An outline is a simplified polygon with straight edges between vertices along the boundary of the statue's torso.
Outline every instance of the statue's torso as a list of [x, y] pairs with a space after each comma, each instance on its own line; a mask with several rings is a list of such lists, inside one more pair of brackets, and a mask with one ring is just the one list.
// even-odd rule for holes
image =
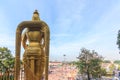
[[34, 53], [39, 54], [37, 53], [41, 54], [42, 53], [42, 49], [43, 43], [42, 45], [43, 34], [40, 30], [36, 29], [38, 30], [28, 30], [26, 33], [26, 34], [28, 41], [28, 47], [26, 49], [26, 53], [30, 53], [29, 54], [31, 53], [36, 54]]
[[29, 45], [27, 46], [30, 46], [33, 47], [31, 46], [36, 47], [40, 47], [41, 46], [42, 38], [43, 34], [39, 31], [28, 31], [26, 34], [28, 39]]

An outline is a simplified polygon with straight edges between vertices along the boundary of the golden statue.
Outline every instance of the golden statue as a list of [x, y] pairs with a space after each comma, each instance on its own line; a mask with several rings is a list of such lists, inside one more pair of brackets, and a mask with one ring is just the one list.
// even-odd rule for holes
[[[21, 70], [20, 69], [16, 67], [20, 64], [16, 63], [19, 62], [19, 61], [20, 54], [19, 49], [20, 51], [18, 43], [20, 44], [18, 38], [22, 38], [21, 42], [22, 42], [22, 45], [25, 51], [23, 57], [23, 61], [24, 67], [25, 79], [23, 80], [41, 80], [44, 75], [45, 79], [46, 80], [48, 80], [48, 71], [49, 55], [49, 29], [46, 23], [40, 20], [39, 15], [39, 14], [36, 9], [35, 12], [33, 14], [32, 21], [24, 22], [19, 25], [17, 29], [16, 38], [17, 39], [16, 42], [16, 57], [15, 72], [16, 70], [15, 75], [15, 80], [18, 80], [18, 75], [21, 75], [16, 72], [20, 72], [17, 70]], [[22, 30], [25, 28], [26, 28], [24, 32], [23, 31], [23, 35], [22, 33]], [[35, 78], [31, 78], [32, 75]], [[22, 35], [22, 37], [20, 36]]]

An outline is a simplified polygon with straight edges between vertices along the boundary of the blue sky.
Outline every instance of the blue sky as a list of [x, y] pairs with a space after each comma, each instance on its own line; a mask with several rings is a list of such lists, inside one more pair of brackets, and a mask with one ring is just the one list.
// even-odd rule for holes
[[79, 54], [80, 50], [82, 47], [86, 48], [90, 50], [94, 50], [104, 57], [106, 59], [115, 60], [120, 58], [119, 50], [118, 49], [116, 43], [117, 37], [117, 33], [120, 28], [120, 0], [2, 0], [0, 3], [0, 47], [4, 47], [3, 46], [7, 47], [11, 50], [14, 55], [15, 51], [15, 32], [18, 24], [22, 21], [24, 21], [31, 20], [33, 12], [36, 8], [39, 11], [41, 20], [45, 21], [48, 25], [49, 25], [51, 34], [50, 39], [50, 60], [62, 60], [64, 59], [63, 54], [66, 54], [66, 59], [67, 61], [72, 60], [76, 60], [76, 58]]

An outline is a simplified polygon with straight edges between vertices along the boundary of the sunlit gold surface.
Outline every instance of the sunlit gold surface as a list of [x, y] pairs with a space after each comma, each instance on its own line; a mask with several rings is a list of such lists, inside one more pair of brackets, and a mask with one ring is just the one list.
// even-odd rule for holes
[[[34, 80], [29, 77], [32, 76], [36, 77], [33, 79], [36, 80], [41, 80], [43, 76], [44, 77], [45, 77], [45, 80], [48, 80], [48, 70], [49, 54], [49, 38], [50, 32], [49, 34], [49, 29], [46, 23], [40, 20], [39, 15], [40, 14], [36, 11], [35, 11], [32, 18], [32, 21], [26, 22], [21, 23], [18, 27], [16, 33], [16, 56], [15, 73], [15, 80], [18, 80], [19, 72], [20, 69], [19, 66], [21, 64], [17, 63], [21, 60], [19, 60], [20, 54], [20, 44], [21, 46], [20, 41], [21, 39], [19, 38], [22, 38], [22, 44], [25, 51], [24, 50], [23, 60], [24, 68], [26, 79], [24, 80]], [[25, 27], [26, 28], [26, 32], [25, 30], [23, 34], [22, 35], [22, 31]], [[44, 71], [46, 73], [43, 75]], [[28, 25], [30, 26], [25, 26]], [[32, 72], [32, 75], [31, 74]]]

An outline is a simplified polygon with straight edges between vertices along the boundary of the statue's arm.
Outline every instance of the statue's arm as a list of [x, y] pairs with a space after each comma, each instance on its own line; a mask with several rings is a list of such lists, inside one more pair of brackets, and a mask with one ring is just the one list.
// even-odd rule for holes
[[25, 32], [22, 37], [22, 45], [25, 50], [27, 46], [26, 41], [27, 43], [27, 37]]
[[44, 41], [43, 45], [45, 48], [46, 45], [45, 34], [44, 32], [43, 37], [43, 41]]
[[43, 28], [40, 30], [42, 34], [42, 41], [41, 39], [42, 43], [42, 45], [41, 43], [43, 49], [45, 46], [45, 29]]

